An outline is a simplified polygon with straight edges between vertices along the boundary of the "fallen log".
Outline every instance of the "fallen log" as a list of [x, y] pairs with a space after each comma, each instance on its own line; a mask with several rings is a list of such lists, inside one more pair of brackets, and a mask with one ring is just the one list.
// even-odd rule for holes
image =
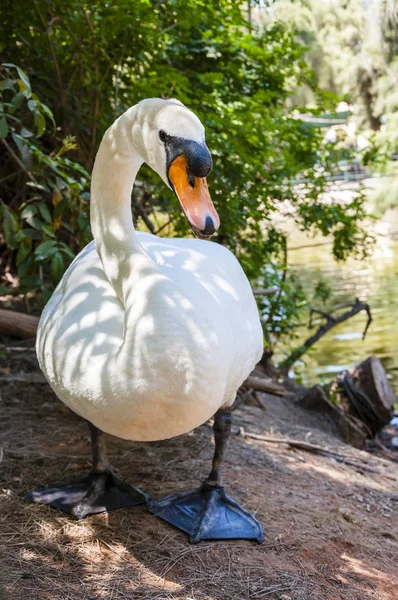
[[6, 335], [22, 339], [35, 338], [39, 319], [39, 317], [4, 309], [0, 309], [0, 335]]
[[267, 379], [251, 375], [246, 379], [245, 384], [249, 387], [255, 390], [264, 392], [280, 396], [286, 396], [286, 391], [284, 387], [278, 384], [273, 382], [271, 379]]

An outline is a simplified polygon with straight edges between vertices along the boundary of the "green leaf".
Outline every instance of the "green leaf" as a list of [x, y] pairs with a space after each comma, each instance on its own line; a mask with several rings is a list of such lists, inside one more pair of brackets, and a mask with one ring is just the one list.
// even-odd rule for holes
[[23, 164], [29, 169], [31, 168], [31, 156], [29, 147], [23, 138], [19, 135], [13, 132], [12, 137], [17, 146], [21, 156]]
[[20, 245], [17, 253], [16, 264], [18, 267], [26, 257], [31, 251], [32, 245], [32, 240], [29, 238], [25, 238], [21, 244]]
[[1, 82], [0, 83], [0, 89], [1, 89], [5, 90], [14, 88], [16, 81], [11, 79], [7, 79]]
[[61, 242], [61, 251], [67, 256], [73, 260], [75, 257], [74, 253], [73, 253], [67, 245], [63, 242]]
[[20, 84], [21, 92], [23, 92], [24, 93], [26, 97], [30, 98], [31, 94], [31, 87], [29, 79], [25, 72], [20, 68], [21, 67], [16, 66], [17, 71], [20, 78], [20, 83], [21, 81], [23, 85]]
[[9, 129], [7, 121], [4, 116], [0, 118], [0, 136], [1, 138], [5, 138], [7, 136]]
[[32, 217], [36, 215], [38, 211], [37, 206], [33, 204], [28, 204], [30, 205], [25, 206], [21, 212], [21, 217], [27, 220], [27, 219]]
[[[26, 285], [26, 281], [24, 278], [33, 274], [35, 270], [35, 266], [36, 266], [32, 255], [31, 254], [27, 254], [25, 258], [19, 265], [17, 269], [18, 274], [21, 280], [21, 285], [22, 284]], [[23, 279], [25, 280], [23, 282], [22, 279]]]
[[22, 231], [24, 235], [32, 239], [33, 240], [41, 240], [42, 238], [42, 233], [36, 229], [23, 228]]
[[55, 238], [55, 233], [53, 224], [44, 224], [43, 227], [43, 232], [50, 236]]
[[56, 252], [52, 258], [50, 269], [51, 276], [53, 284], [57, 285], [61, 278], [64, 272], [65, 268], [64, 258], [60, 252]]
[[50, 212], [48, 208], [45, 204], [41, 203], [40, 205], [39, 203], [39, 210], [42, 216], [47, 223], [52, 223], [52, 218]]
[[16, 235], [19, 230], [19, 225], [16, 216], [13, 211], [3, 204], [2, 206], [3, 210], [3, 221], [4, 235], [6, 243], [10, 245], [12, 248], [16, 248]]
[[19, 135], [14, 132], [12, 133], [12, 137], [20, 152], [25, 145], [24, 141], [23, 140]]
[[50, 119], [55, 129], [56, 125], [54, 117], [52, 112], [48, 106], [44, 104], [41, 104], [40, 107], [41, 111]]
[[48, 186], [40, 184], [37, 183], [32, 181], [28, 181], [26, 184], [27, 186], [32, 187], [39, 190], [48, 192], [49, 190]]
[[34, 122], [36, 129], [36, 133], [37, 137], [39, 137], [44, 133], [46, 126], [46, 122], [44, 117], [40, 111], [39, 110], [35, 110], [34, 115]]
[[20, 132], [20, 135], [24, 138], [29, 138], [33, 136], [34, 135], [33, 132], [30, 131], [23, 127]]
[[37, 214], [37, 207], [33, 204], [31, 204], [27, 206], [21, 211], [21, 217], [26, 220], [27, 223], [33, 227], [35, 227], [34, 222], [34, 218]]
[[74, 232], [75, 234], [75, 232], [74, 228], [69, 225], [68, 223], [62, 222], [62, 227], [64, 228], [68, 231], [73, 234]]
[[19, 272], [21, 278], [23, 277], [21, 282], [26, 290], [33, 291], [40, 289], [43, 285], [43, 280], [39, 278], [31, 276], [32, 277], [28, 277], [20, 273], [21, 269], [26, 270], [27, 274], [33, 271], [30, 264], [27, 268], [25, 267], [26, 261], [20, 265]]
[[39, 231], [42, 231], [43, 229], [43, 225], [40, 219], [36, 217], [32, 217], [28, 223], [35, 229]]
[[19, 92], [15, 94], [12, 99], [11, 102], [14, 108], [16, 109], [20, 108], [22, 104], [24, 99], [24, 95], [21, 93]]
[[56, 244], [58, 243], [54, 240], [47, 240], [39, 244], [39, 245], [35, 250], [36, 261], [37, 260], [42, 260], [49, 257], [57, 251]]

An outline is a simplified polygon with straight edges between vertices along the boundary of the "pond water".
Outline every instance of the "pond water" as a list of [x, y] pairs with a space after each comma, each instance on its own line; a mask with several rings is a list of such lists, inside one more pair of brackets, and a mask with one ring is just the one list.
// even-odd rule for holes
[[[328, 381], [334, 378], [334, 374], [374, 354], [382, 361], [395, 392], [398, 396], [398, 212], [390, 212], [375, 227], [377, 239], [372, 256], [363, 260], [350, 259], [345, 263], [337, 263], [332, 257], [330, 241], [324, 240], [309, 240], [294, 234], [289, 241], [289, 250], [290, 261], [304, 285], [312, 287], [316, 281], [322, 278], [327, 281], [332, 291], [330, 299], [324, 307], [317, 303], [312, 307], [327, 311], [342, 304], [353, 303], [357, 297], [370, 305], [373, 319], [365, 339], [361, 339], [368, 317], [364, 312], [335, 327], [324, 336], [294, 369], [294, 373], [302, 378], [304, 383], [309, 384]], [[298, 331], [297, 346], [310, 336], [315, 330], [304, 327]]]

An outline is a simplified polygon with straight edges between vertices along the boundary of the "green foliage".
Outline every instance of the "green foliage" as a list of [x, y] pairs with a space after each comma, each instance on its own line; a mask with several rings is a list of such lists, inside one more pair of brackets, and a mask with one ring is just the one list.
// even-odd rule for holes
[[296, 339], [296, 331], [302, 322], [303, 312], [304, 308], [308, 305], [308, 301], [300, 280], [292, 270], [287, 270], [283, 272], [288, 276], [284, 277], [274, 265], [268, 264], [263, 275], [263, 281], [267, 282], [271, 288], [274, 288], [278, 291], [273, 295], [264, 297], [259, 303], [259, 307], [267, 344], [272, 351], [278, 342], [282, 337], [292, 339]]
[[[13, 138], [18, 147], [22, 147], [24, 139], [32, 137], [34, 134], [38, 138], [43, 134], [46, 128], [46, 117], [55, 125], [53, 115], [50, 109], [45, 104], [41, 103], [37, 95], [33, 93], [31, 87], [29, 79], [25, 72], [19, 67], [11, 63], [3, 63], [2, 67], [0, 85], [1, 94], [0, 113], [0, 137], [4, 139], [11, 132]], [[29, 119], [31, 127], [28, 129], [22, 126], [22, 118], [24, 122]], [[29, 130], [33, 128], [35, 133]]]
[[[16, 271], [20, 279], [21, 291], [41, 290], [47, 298], [49, 290], [58, 283], [66, 267], [80, 248], [90, 240], [88, 209], [88, 190], [89, 176], [81, 166], [68, 160], [63, 154], [76, 147], [73, 140], [66, 138], [57, 152], [48, 154], [37, 146], [38, 140], [45, 132], [48, 121], [54, 128], [54, 119], [51, 111], [32, 91], [29, 79], [25, 72], [11, 64], [5, 64], [0, 72], [0, 81], [3, 130], [2, 140], [8, 155], [4, 165], [4, 173], [10, 171], [5, 178], [9, 187], [21, 174], [24, 178], [23, 192], [20, 199], [14, 195], [8, 205], [2, 200], [0, 212], [3, 222], [4, 239], [12, 253]], [[9, 190], [3, 188], [3, 193]], [[50, 276], [49, 282], [46, 275]]]
[[[285, 263], [286, 236], [273, 217], [282, 210], [289, 213], [300, 229], [331, 234], [338, 259], [362, 247], [367, 235], [360, 228], [365, 214], [361, 195], [347, 205], [334, 199], [325, 201], [322, 196], [329, 175], [333, 172], [338, 156], [323, 144], [319, 131], [305, 127], [291, 101], [292, 91], [303, 85], [311, 86], [318, 101], [316, 113], [324, 109], [323, 100], [304, 57], [305, 49], [289, 26], [273, 21], [250, 29], [240, 4], [229, 0], [202, 2], [194, 0], [117, 0], [112, 3], [51, 0], [20, 1], [15, 30], [7, 26], [8, 15], [3, 15], [3, 55], [30, 75], [36, 95], [31, 107], [50, 123], [50, 106], [57, 126], [55, 132], [35, 122], [35, 137], [23, 138], [21, 125], [16, 126], [16, 138], [6, 134], [11, 147], [25, 163], [37, 182], [31, 181], [25, 172], [12, 186], [19, 185], [21, 199], [16, 203], [8, 191], [5, 196], [4, 219], [10, 224], [6, 242], [20, 254], [19, 274], [25, 262], [29, 265], [25, 276], [37, 275], [37, 264], [56, 281], [68, 261], [67, 246], [73, 254], [88, 240], [87, 193], [88, 177], [84, 169], [91, 170], [97, 146], [106, 128], [124, 110], [144, 97], [176, 97], [197, 113], [206, 127], [208, 144], [214, 159], [214, 169], [208, 183], [222, 222], [217, 241], [229, 247], [237, 255], [250, 278], [265, 286], [276, 284], [281, 291], [262, 305], [267, 338], [293, 334], [306, 296]], [[134, 220], [139, 227], [148, 227], [162, 235], [189, 235], [189, 228], [173, 195], [148, 168], [142, 169], [133, 198]], [[74, 163], [63, 157], [66, 136], [73, 136], [77, 146], [70, 149]], [[30, 242], [20, 236], [27, 227], [41, 235]], [[30, 116], [22, 106], [17, 116], [24, 128]]]

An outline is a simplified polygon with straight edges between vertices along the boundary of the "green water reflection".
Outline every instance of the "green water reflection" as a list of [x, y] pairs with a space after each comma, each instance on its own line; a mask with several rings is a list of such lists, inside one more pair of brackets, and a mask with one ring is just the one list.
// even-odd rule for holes
[[[385, 366], [396, 394], [398, 394], [398, 238], [392, 216], [389, 223], [388, 218], [381, 225], [374, 253], [371, 257], [361, 261], [351, 259], [341, 265], [331, 258], [330, 245], [314, 246], [291, 251], [290, 260], [305, 286], [312, 286], [321, 276], [327, 281], [332, 290], [331, 301], [326, 305], [315, 304], [314, 307], [326, 310], [338, 305], [354, 301], [356, 297], [369, 303], [371, 307], [373, 320], [365, 340], [360, 339], [367, 320], [366, 313], [361, 313], [331, 330], [304, 359], [305, 364], [298, 364], [296, 370], [307, 384], [333, 379], [333, 374], [348, 367], [372, 354], [377, 355]], [[313, 332], [303, 327], [299, 332], [299, 342], [303, 341]]]

